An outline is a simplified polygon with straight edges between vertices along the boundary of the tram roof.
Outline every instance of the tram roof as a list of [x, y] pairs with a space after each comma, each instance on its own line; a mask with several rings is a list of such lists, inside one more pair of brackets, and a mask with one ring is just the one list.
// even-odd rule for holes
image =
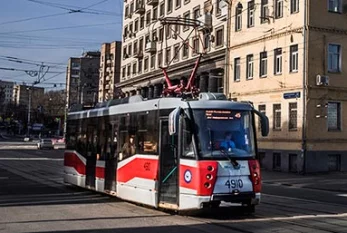
[[74, 119], [87, 118], [103, 116], [121, 114], [126, 114], [132, 112], [139, 112], [155, 110], [162, 109], [173, 109], [177, 107], [185, 108], [200, 109], [226, 109], [245, 110], [247, 111], [252, 110], [252, 104], [245, 102], [237, 102], [226, 100], [206, 100], [202, 99], [192, 100], [187, 100], [179, 98], [172, 97], [166, 98], [161, 98], [148, 100], [144, 100], [137, 95], [135, 101], [130, 101], [127, 103], [120, 103], [116, 105], [108, 104], [102, 106], [104, 107], [95, 108], [87, 110], [71, 112], [68, 113], [68, 119]]

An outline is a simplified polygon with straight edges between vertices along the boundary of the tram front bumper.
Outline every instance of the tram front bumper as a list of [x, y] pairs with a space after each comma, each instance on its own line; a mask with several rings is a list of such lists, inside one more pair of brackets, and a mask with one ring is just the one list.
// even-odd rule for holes
[[260, 203], [260, 193], [249, 192], [245, 192], [243, 193], [239, 193], [221, 194], [213, 194], [211, 198], [211, 201], [221, 201], [233, 203], [249, 203], [253, 205], [256, 205]]

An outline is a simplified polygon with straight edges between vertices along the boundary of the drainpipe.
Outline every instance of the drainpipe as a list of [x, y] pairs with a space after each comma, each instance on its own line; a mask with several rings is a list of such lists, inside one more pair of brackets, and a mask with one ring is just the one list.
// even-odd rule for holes
[[225, 1], [227, 4], [228, 9], [227, 14], [226, 23], [227, 31], [226, 40], [227, 40], [225, 60], [225, 64], [224, 79], [225, 77], [224, 84], [224, 92], [226, 96], [229, 96], [229, 79], [230, 79], [229, 75], [230, 71], [229, 73], [230, 53], [230, 45], [231, 27], [231, 13], [232, 1], [228, 0], [230, 1]]
[[308, 1], [306, 0], [304, 2], [304, 22], [303, 35], [304, 35], [303, 52], [303, 95], [302, 99], [303, 103], [302, 126], [302, 156], [303, 160], [302, 169], [302, 174], [306, 174], [306, 166], [307, 158], [306, 160], [307, 151], [306, 146], [307, 148], [306, 129], [306, 124], [307, 104], [307, 62], [308, 62], [306, 58], [307, 56], [307, 42], [308, 24], [308, 20], [307, 7]]

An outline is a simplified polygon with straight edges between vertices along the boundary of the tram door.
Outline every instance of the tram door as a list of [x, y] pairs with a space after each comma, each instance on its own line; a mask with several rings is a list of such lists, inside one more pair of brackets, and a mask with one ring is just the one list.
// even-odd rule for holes
[[160, 151], [160, 175], [159, 182], [160, 180], [159, 187], [159, 203], [162, 203], [176, 205], [178, 204], [178, 146], [177, 148], [178, 142], [178, 135], [169, 135], [168, 124], [168, 120], [166, 119], [160, 121], [161, 140]]
[[110, 191], [108, 192], [114, 191], [115, 193], [116, 189], [116, 181], [117, 159], [116, 153], [117, 149], [117, 129], [115, 124], [111, 124], [106, 128], [107, 134], [106, 132], [107, 137], [106, 146], [105, 152], [106, 150], [105, 165], [105, 191]]
[[96, 158], [97, 150], [97, 124], [91, 122], [96, 119], [88, 119], [87, 135], [87, 139], [86, 168], [86, 187], [89, 188], [95, 188], [95, 184], [96, 166], [97, 156]]

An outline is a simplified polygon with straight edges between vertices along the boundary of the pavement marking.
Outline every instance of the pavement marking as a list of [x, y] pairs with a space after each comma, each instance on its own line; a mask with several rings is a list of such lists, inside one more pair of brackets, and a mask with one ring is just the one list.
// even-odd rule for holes
[[6, 161], [62, 161], [65, 159], [59, 158], [58, 159], [52, 158], [0, 158], [0, 162], [1, 160]]
[[347, 194], [337, 194], [337, 196], [343, 197], [347, 197]]

